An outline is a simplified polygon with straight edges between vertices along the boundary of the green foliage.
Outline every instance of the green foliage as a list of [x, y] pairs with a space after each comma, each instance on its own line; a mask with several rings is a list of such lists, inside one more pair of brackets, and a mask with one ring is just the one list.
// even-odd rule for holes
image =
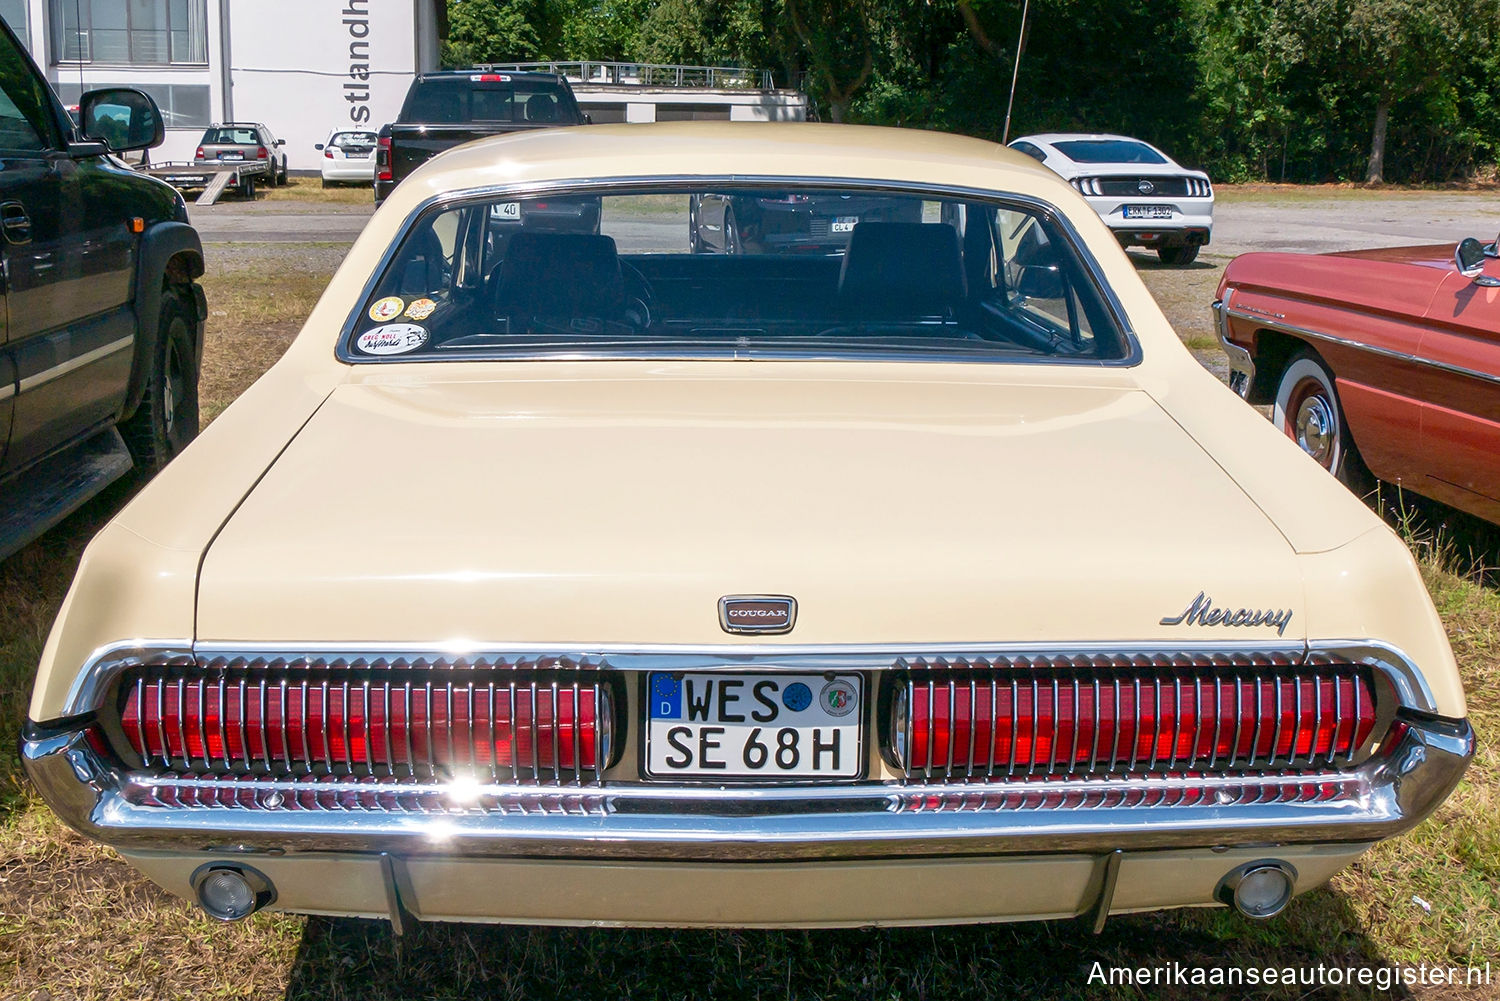
[[[1047, 130], [1109, 131], [1139, 135], [1220, 180], [1364, 180], [1370, 164], [1379, 108], [1387, 113], [1382, 170], [1387, 181], [1414, 182], [1495, 176], [1500, 155], [1500, 0], [1032, 0], [1010, 135]], [[771, 69], [779, 85], [805, 88], [820, 118], [956, 131], [1001, 140], [1024, 0], [453, 0], [448, 0], [451, 26], [443, 57], [450, 66], [493, 61], [588, 59], [743, 66]]]

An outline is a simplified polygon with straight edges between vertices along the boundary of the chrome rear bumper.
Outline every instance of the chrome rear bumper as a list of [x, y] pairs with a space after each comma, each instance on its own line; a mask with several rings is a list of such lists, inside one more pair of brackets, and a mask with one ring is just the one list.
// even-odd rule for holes
[[78, 832], [123, 850], [198, 852], [372, 852], [408, 857], [555, 858], [666, 861], [836, 860], [1034, 853], [1095, 853], [1131, 849], [1368, 842], [1398, 834], [1422, 820], [1455, 787], [1474, 751], [1473, 731], [1467, 722], [1404, 712], [1397, 742], [1354, 769], [1275, 775], [1180, 775], [979, 784], [881, 784], [765, 789], [704, 787], [483, 785], [471, 782], [383, 787], [366, 781], [318, 782], [176, 778], [122, 771], [91, 748], [85, 726], [48, 732], [29, 724], [20, 749], [27, 771], [50, 806]]

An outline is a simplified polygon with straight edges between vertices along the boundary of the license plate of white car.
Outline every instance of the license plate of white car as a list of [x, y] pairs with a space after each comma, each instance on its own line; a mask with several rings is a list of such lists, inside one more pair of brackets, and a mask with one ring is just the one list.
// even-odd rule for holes
[[1173, 211], [1172, 206], [1162, 205], [1126, 205], [1124, 209], [1124, 217], [1128, 219], [1168, 219], [1172, 217]]
[[518, 202], [494, 203], [490, 211], [491, 217], [508, 220], [519, 220], [521, 216], [521, 204]]
[[653, 778], [854, 778], [861, 774], [863, 761], [862, 727], [865, 714], [862, 676], [855, 674], [767, 674], [652, 672], [647, 681], [646, 773]]
[[857, 217], [836, 217], [831, 224], [831, 232], [836, 233], [851, 233], [859, 221]]

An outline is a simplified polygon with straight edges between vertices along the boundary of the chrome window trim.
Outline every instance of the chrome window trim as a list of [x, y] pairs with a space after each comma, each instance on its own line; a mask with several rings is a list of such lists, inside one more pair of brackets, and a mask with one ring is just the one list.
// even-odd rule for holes
[[1376, 346], [1276, 320], [1262, 315], [1226, 307], [1225, 311], [1233, 317], [1251, 322], [1259, 326], [1287, 334], [1335, 344], [1394, 360], [1434, 369], [1446, 373], [1500, 385], [1500, 374], [1484, 372], [1423, 357], [1414, 354]]
[[428, 196], [407, 215], [364, 284], [354, 308], [341, 326], [334, 354], [340, 363], [357, 365], [422, 364], [452, 362], [457, 359], [427, 355], [369, 357], [354, 354], [348, 347], [364, 310], [400, 248], [420, 219], [431, 209], [445, 210], [500, 197], [513, 198], [576, 193], [585, 194], [596, 188], [611, 188], [626, 194], [633, 189], [720, 185], [750, 188], [795, 185], [836, 190], [873, 187], [885, 193], [973, 199], [1019, 206], [1058, 226], [1111, 315], [1125, 343], [1126, 353], [1119, 359], [1067, 358], [1026, 356], [1019, 358], [992, 351], [930, 353], [918, 351], [871, 351], [832, 353], [784, 350], [747, 350], [705, 346], [702, 351], [649, 349], [606, 352], [517, 350], [473, 361], [690, 360], [894, 361], [939, 363], [1046, 364], [1094, 367], [1133, 367], [1141, 362], [1141, 348], [1128, 314], [1111, 285], [1104, 280], [1101, 265], [1066, 214], [1055, 205], [1034, 196], [983, 189], [874, 178], [815, 177], [804, 175], [672, 175], [577, 178], [515, 185], [491, 185]]
[[662, 644], [475, 643], [371, 644], [326, 642], [298, 644], [269, 643], [197, 644], [182, 640], [130, 639], [98, 648], [78, 671], [66, 697], [64, 718], [96, 711], [117, 675], [130, 667], [147, 664], [186, 666], [199, 660], [296, 661], [321, 659], [334, 661], [487, 659], [513, 661], [519, 658], [558, 657], [578, 665], [623, 671], [779, 671], [835, 670], [876, 672], [903, 669], [909, 664], [938, 657], [959, 658], [989, 662], [1109, 658], [1125, 666], [1144, 658], [1207, 657], [1228, 666], [1267, 657], [1298, 665], [1313, 655], [1339, 657], [1375, 668], [1390, 678], [1403, 707], [1435, 714], [1435, 699], [1422, 671], [1401, 649], [1376, 640], [1332, 639], [1294, 643], [1229, 645], [1204, 641], [1144, 643], [921, 643], [865, 645], [733, 644], [716, 645]]

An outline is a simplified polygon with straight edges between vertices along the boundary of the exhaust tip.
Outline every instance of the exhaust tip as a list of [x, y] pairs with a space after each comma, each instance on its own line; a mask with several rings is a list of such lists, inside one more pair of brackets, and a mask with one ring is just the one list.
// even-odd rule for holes
[[1269, 919], [1283, 911], [1293, 896], [1297, 874], [1295, 868], [1288, 863], [1278, 860], [1260, 860], [1242, 865], [1231, 871], [1221, 880], [1217, 893], [1219, 899], [1243, 915], [1255, 919]]
[[218, 920], [227, 922], [240, 920], [271, 904], [277, 898], [274, 886], [268, 878], [253, 868], [235, 863], [213, 862], [199, 867], [190, 878], [198, 905], [210, 916]]

